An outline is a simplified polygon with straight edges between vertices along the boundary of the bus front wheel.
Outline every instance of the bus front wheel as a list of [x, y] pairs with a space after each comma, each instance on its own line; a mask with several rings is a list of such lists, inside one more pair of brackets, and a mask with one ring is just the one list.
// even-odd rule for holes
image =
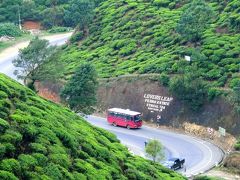
[[115, 128], [117, 125], [114, 121], [112, 124]]
[[127, 129], [131, 129], [132, 128], [128, 125], [127, 124]]

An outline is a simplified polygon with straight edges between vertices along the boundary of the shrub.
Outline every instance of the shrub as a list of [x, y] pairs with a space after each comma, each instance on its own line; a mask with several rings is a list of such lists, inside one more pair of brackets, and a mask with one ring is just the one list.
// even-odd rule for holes
[[168, 86], [169, 84], [170, 79], [169, 75], [168, 75], [165, 73], [161, 73], [159, 77], [159, 83], [164, 86]]
[[5, 145], [4, 144], [0, 144], [0, 158], [1, 158], [5, 155], [6, 149]]
[[222, 71], [219, 69], [213, 69], [211, 70], [205, 74], [205, 78], [208, 80], [215, 80], [221, 77], [222, 75]]
[[62, 27], [56, 26], [58, 27], [55, 26], [53, 27], [49, 30], [47, 31], [50, 33], [55, 33], [66, 32], [70, 31], [70, 28], [66, 27]]
[[5, 36], [18, 37], [22, 35], [22, 34], [21, 30], [15, 25], [11, 23], [0, 23], [0, 38], [1, 36]]
[[237, 142], [234, 146], [235, 150], [240, 151], [240, 141], [238, 144]]
[[167, 0], [154, 0], [153, 3], [155, 5], [161, 7], [167, 7], [168, 5], [171, 1]]
[[33, 156], [24, 154], [22, 154], [18, 156], [18, 160], [21, 166], [22, 170], [26, 172], [27, 171], [33, 171], [35, 166], [37, 165], [37, 161], [36, 160]]
[[70, 41], [72, 43], [78, 42], [79, 41], [83, 39], [84, 37], [84, 35], [82, 31], [78, 31], [80, 32], [77, 32], [71, 36]]
[[215, 88], [209, 88], [208, 91], [208, 100], [212, 101], [214, 98], [218, 97], [222, 94], [222, 90]]
[[136, 43], [134, 42], [132, 42], [126, 46], [122, 48], [121, 49], [119, 52], [120, 55], [127, 56], [131, 54], [136, 51]]
[[219, 180], [219, 178], [212, 177], [206, 176], [196, 176], [198, 177], [194, 177], [193, 180]]
[[47, 165], [44, 169], [44, 173], [51, 178], [55, 180], [62, 179], [63, 179], [63, 174], [61, 173], [60, 166], [53, 163], [51, 163]]
[[21, 167], [18, 161], [14, 159], [6, 159], [2, 160], [2, 161], [0, 165], [0, 168], [3, 170], [8, 171], [14, 173], [14, 174], [19, 176], [21, 171]]
[[0, 140], [1, 138], [1, 142], [10, 142], [14, 144], [15, 144], [19, 143], [22, 139], [22, 135], [18, 132], [11, 130], [7, 130], [2, 136], [1, 134]]
[[52, 154], [50, 155], [49, 156], [49, 160], [55, 164], [59, 164], [61, 166], [66, 168], [70, 167], [71, 163], [69, 157], [65, 154]]
[[230, 81], [229, 85], [231, 88], [238, 87], [240, 86], [240, 78], [234, 78]]
[[15, 177], [17, 176], [13, 176], [15, 175], [7, 171], [0, 170], [0, 179], [3, 180], [17, 180], [19, 179]]
[[9, 123], [3, 119], [0, 118], [0, 132], [4, 132], [8, 127], [9, 129]]
[[29, 145], [33, 153], [34, 152], [38, 152], [44, 154], [48, 153], [47, 152], [47, 150], [42, 144], [38, 143], [32, 143]]

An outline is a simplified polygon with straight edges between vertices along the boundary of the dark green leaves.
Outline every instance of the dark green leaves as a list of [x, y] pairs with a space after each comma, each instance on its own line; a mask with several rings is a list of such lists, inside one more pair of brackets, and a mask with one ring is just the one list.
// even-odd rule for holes
[[89, 114], [93, 112], [94, 108], [93, 106], [97, 103], [96, 97], [96, 93], [98, 84], [97, 78], [97, 74], [95, 69], [93, 65], [88, 64], [84, 64], [78, 68], [72, 77], [69, 81], [65, 86], [61, 93], [61, 96], [63, 100], [64, 101], [68, 104], [69, 104], [70, 108], [76, 112], [81, 112], [85, 114]]
[[203, 1], [205, 0], [194, 0], [193, 2], [186, 6], [186, 8], [181, 17], [179, 23], [177, 27], [177, 32], [181, 34], [186, 40], [194, 42], [199, 41], [201, 38], [205, 29], [210, 25], [208, 23], [211, 19], [213, 14], [213, 10]]

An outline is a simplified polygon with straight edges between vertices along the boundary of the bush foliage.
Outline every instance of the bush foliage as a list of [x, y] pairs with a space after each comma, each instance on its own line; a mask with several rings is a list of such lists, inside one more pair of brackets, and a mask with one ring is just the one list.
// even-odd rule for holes
[[22, 35], [23, 34], [21, 30], [20, 31], [19, 27], [11, 23], [0, 23], [0, 37], [3, 36], [18, 37]]
[[128, 179], [152, 179], [153, 174], [155, 179], [185, 179], [177, 173], [168, 170], [161, 166], [139, 157], [135, 157], [128, 152], [126, 147], [120, 144], [115, 135], [102, 129], [92, 126], [80, 117], [73, 113], [68, 109], [39, 97], [32, 91], [15, 82], [4, 75], [0, 74], [0, 142], [0, 179], [91, 179]]

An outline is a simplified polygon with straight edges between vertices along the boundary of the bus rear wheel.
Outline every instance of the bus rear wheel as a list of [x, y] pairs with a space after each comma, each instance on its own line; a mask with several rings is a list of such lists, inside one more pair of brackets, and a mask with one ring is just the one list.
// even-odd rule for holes
[[114, 121], [112, 124], [115, 128], [117, 125]]
[[131, 129], [132, 128], [128, 125], [127, 124], [127, 129]]

